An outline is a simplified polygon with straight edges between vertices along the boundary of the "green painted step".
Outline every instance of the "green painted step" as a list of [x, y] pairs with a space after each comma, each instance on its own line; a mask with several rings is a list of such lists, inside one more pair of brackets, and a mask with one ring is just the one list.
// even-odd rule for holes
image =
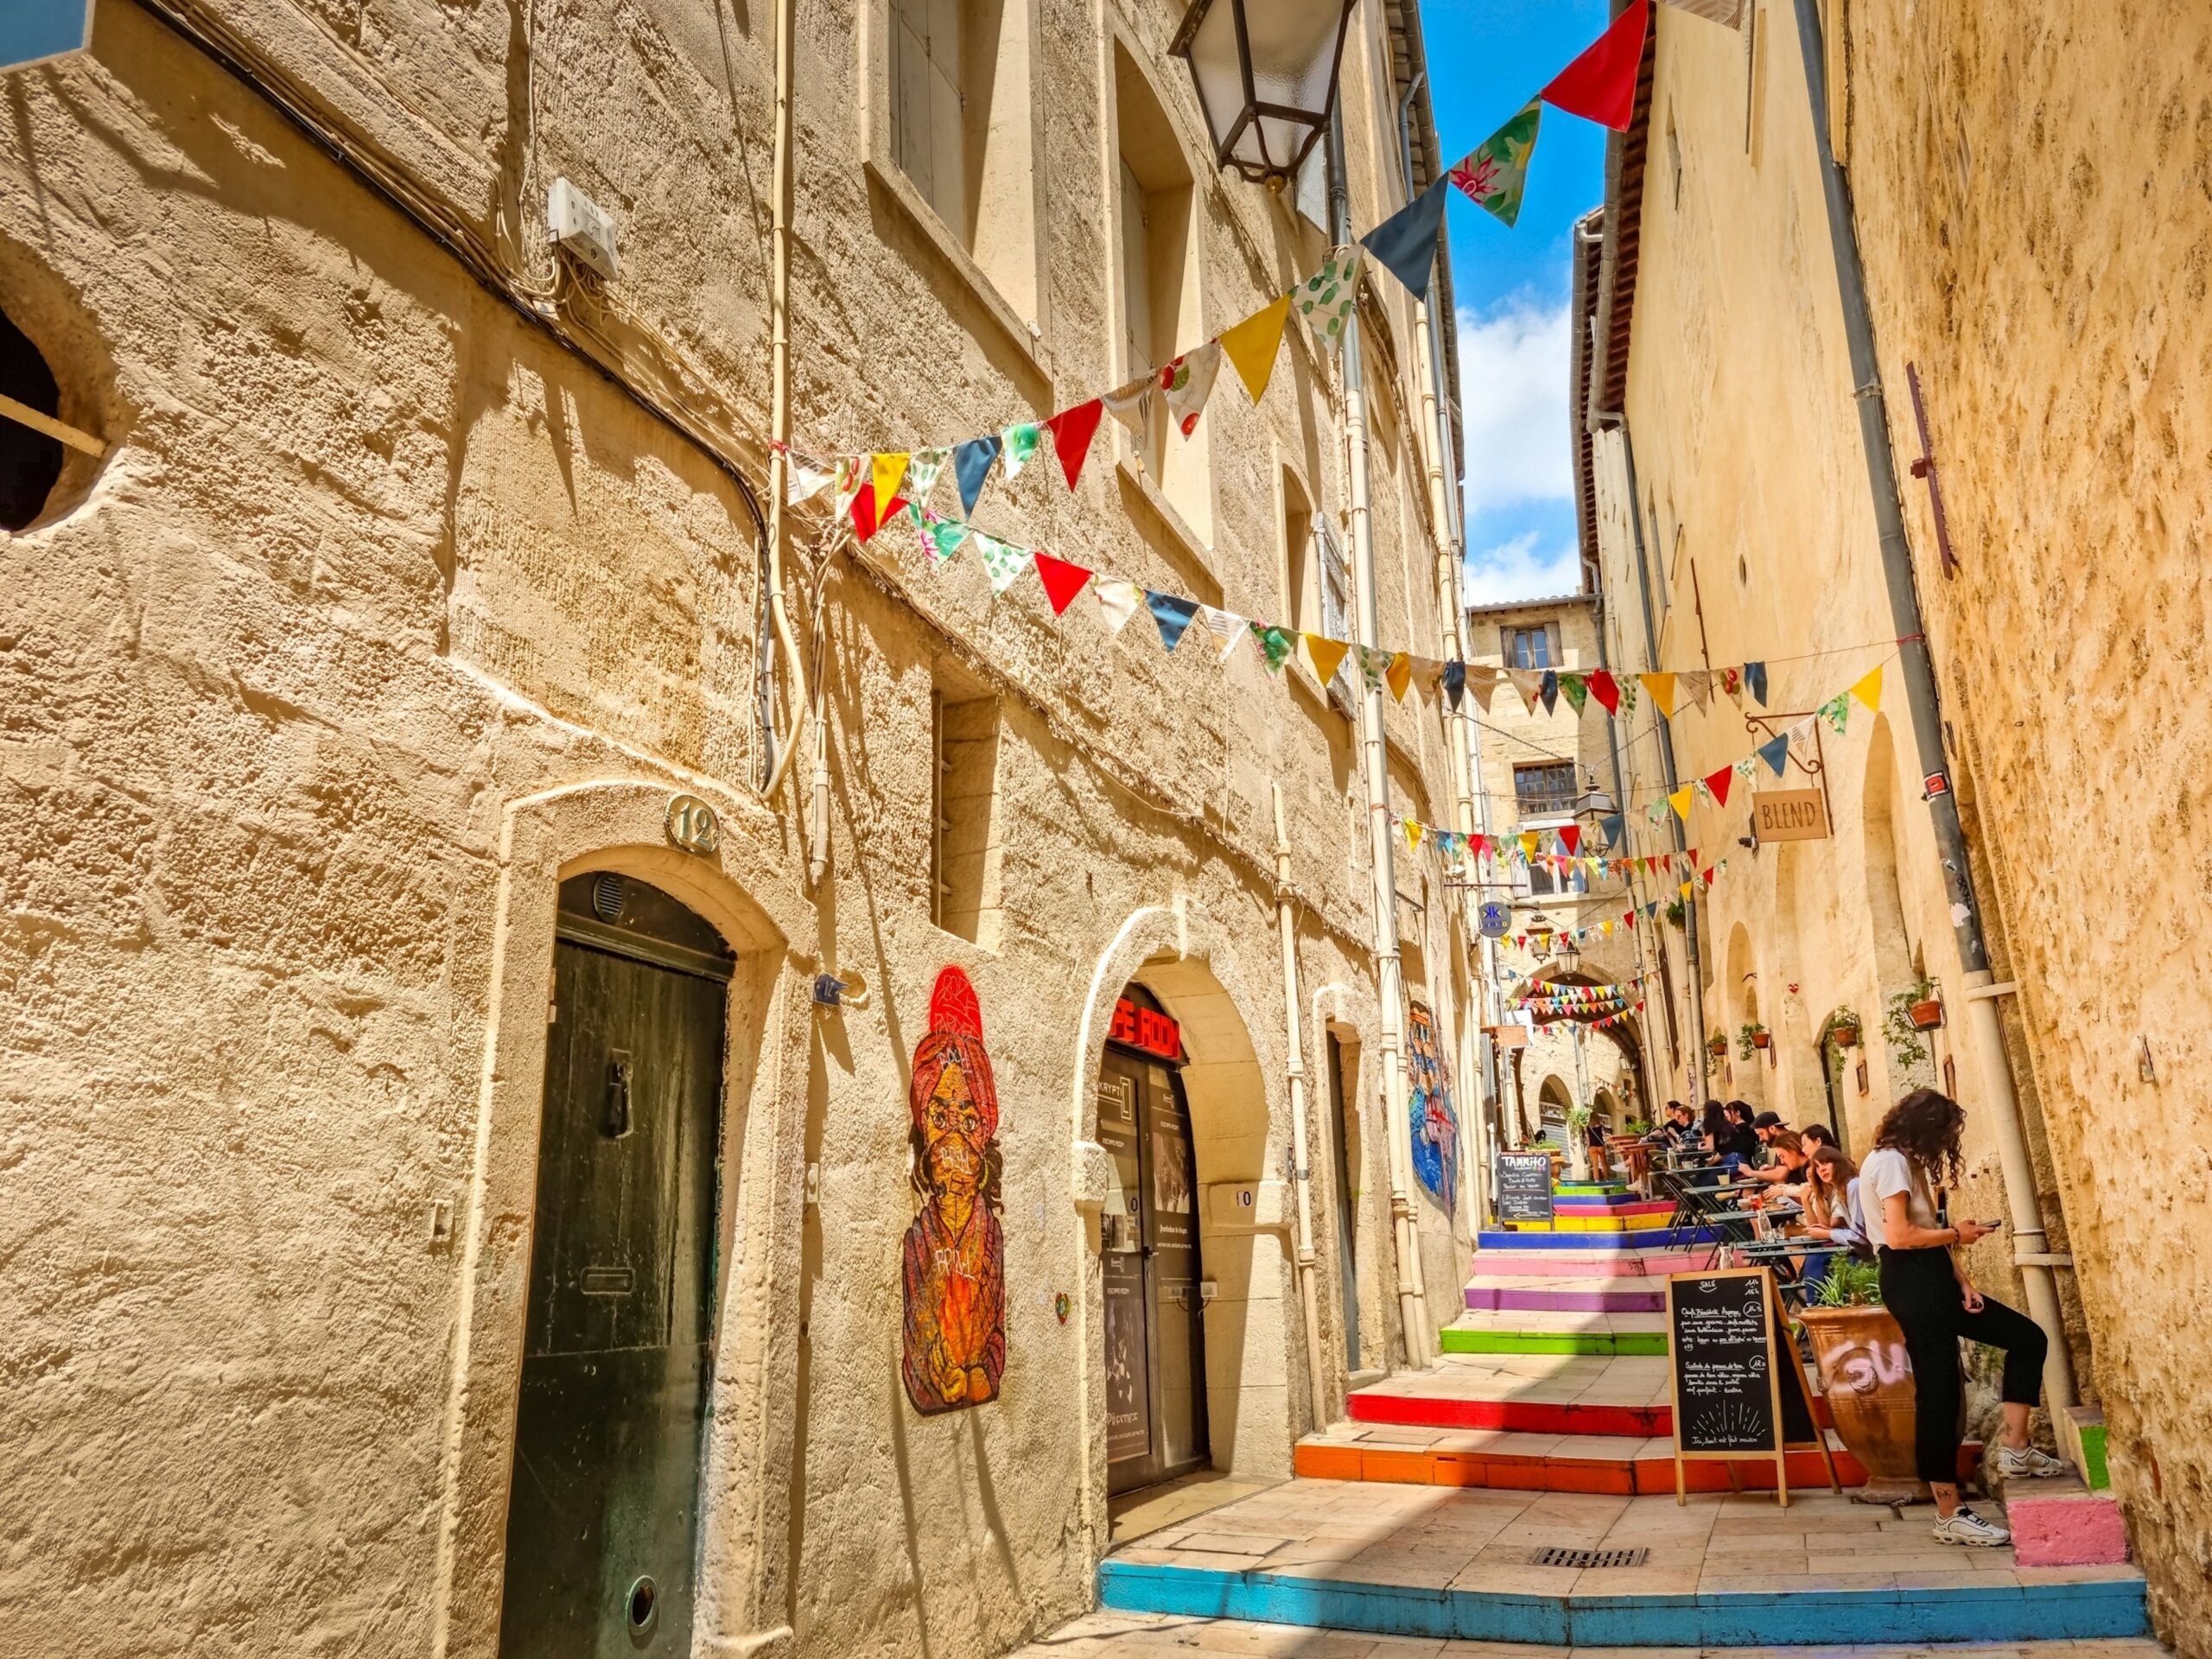
[[1579, 1183], [1563, 1182], [1555, 1184], [1553, 1190], [1556, 1195], [1580, 1196], [1620, 1194], [1628, 1191], [1624, 1182], [1589, 1182]]
[[1440, 1332], [1440, 1349], [1445, 1353], [1618, 1356], [1661, 1356], [1667, 1352], [1665, 1332], [1520, 1332], [1449, 1326]]

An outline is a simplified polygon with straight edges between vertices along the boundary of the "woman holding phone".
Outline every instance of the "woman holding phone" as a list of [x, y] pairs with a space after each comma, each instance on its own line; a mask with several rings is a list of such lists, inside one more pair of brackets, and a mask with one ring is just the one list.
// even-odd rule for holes
[[1963, 1108], [1937, 1090], [1923, 1088], [1907, 1094], [1885, 1116], [1859, 1174], [1860, 1195], [1878, 1234], [1882, 1298], [1904, 1332], [1916, 1389], [1916, 1471], [1930, 1487], [1937, 1508], [1935, 1538], [1948, 1544], [1993, 1547], [2010, 1542], [2010, 1532], [1961, 1504], [1956, 1479], [1961, 1383], [1959, 1338], [1999, 1348], [2005, 1354], [2002, 1384], [2005, 1431], [1998, 1464], [2005, 1478], [2039, 1478], [2063, 1472], [2067, 1465], [2029, 1445], [2028, 1414], [2037, 1401], [2048, 1338], [2030, 1319], [1976, 1291], [1952, 1251], [1996, 1231], [1999, 1224], [1967, 1219], [1954, 1225], [1939, 1223], [1932, 1191], [1938, 1185], [1957, 1192], [1962, 1174]]

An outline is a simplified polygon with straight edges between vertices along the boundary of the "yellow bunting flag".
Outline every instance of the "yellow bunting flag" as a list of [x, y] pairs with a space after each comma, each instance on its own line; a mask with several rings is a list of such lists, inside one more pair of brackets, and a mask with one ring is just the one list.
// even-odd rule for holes
[[1692, 883], [1684, 880], [1680, 887], [1680, 894], [1682, 900], [1686, 902], [1691, 899], [1693, 893]]
[[1535, 832], [1525, 832], [1518, 837], [1524, 857], [1535, 857], [1539, 837]]
[[1859, 700], [1871, 712], [1878, 712], [1883, 681], [1883, 666], [1878, 665], [1851, 688], [1851, 695]]
[[1221, 334], [1218, 340], [1255, 404], [1261, 400], [1268, 384], [1288, 314], [1290, 296], [1287, 293]]
[[1408, 819], [1402, 822], [1409, 852], [1417, 850], [1424, 832], [1424, 826], [1418, 822]]
[[1671, 719], [1675, 708], [1675, 692], [1676, 677], [1673, 672], [1660, 673], [1640, 673], [1637, 677], [1655, 702], [1662, 716]]
[[896, 498], [910, 460], [909, 452], [896, 453], [879, 453], [873, 456], [872, 473], [874, 493], [874, 499], [881, 514]]
[[1349, 643], [1308, 632], [1303, 635], [1309, 657], [1317, 677], [1324, 687], [1332, 682], [1350, 649]]
[[1413, 660], [1409, 654], [1402, 652], [1394, 654], [1383, 677], [1395, 701], [1402, 702], [1411, 683], [1413, 670]]
[[1694, 785], [1687, 785], [1668, 796], [1669, 804], [1681, 822], [1687, 824], [1693, 804]]

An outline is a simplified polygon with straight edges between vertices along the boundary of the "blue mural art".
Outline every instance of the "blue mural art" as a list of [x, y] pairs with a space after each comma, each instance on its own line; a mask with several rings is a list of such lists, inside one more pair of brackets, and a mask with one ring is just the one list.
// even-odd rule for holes
[[1434, 1017], [1427, 1006], [1414, 1001], [1409, 1004], [1408, 1074], [1413, 1161], [1419, 1183], [1448, 1213], [1455, 1213], [1459, 1185], [1459, 1128], [1452, 1099], [1450, 1069], [1442, 1052]]

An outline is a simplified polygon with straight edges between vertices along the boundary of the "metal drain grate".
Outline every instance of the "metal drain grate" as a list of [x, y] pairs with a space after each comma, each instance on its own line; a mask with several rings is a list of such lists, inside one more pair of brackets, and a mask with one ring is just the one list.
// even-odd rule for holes
[[1536, 1553], [1531, 1560], [1536, 1566], [1579, 1568], [1628, 1567], [1643, 1566], [1648, 1559], [1649, 1550], [1645, 1548], [1605, 1550], [1576, 1549], [1549, 1548]]

